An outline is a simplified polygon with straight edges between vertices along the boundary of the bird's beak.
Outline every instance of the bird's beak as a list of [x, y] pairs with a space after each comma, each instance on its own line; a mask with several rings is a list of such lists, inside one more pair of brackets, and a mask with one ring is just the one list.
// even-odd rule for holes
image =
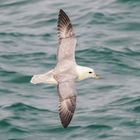
[[93, 79], [94, 78], [97, 80], [102, 78], [98, 75], [99, 74], [94, 73], [93, 75]]
[[101, 78], [97, 73], [95, 78], [96, 80], [101, 79]]

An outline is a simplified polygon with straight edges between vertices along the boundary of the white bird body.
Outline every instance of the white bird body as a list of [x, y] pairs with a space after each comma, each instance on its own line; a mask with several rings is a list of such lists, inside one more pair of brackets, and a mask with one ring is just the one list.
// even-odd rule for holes
[[79, 81], [92, 77], [92, 78], [96, 78], [97, 77], [93, 69], [88, 67], [81, 66], [76, 64], [75, 58], [75, 54], [76, 42], [77, 42], [76, 38], [70, 19], [62, 9], [60, 9], [58, 19], [58, 26], [57, 24], [59, 42], [57, 52], [57, 63], [55, 68], [46, 73], [42, 74], [34, 75], [31, 80], [31, 83], [35, 84], [42, 83], [53, 84], [57, 86], [57, 90], [59, 98], [59, 114], [61, 122], [64, 128], [66, 128], [69, 124], [72, 119], [76, 106], [76, 94], [75, 81]]
[[[48, 84], [56, 85], [59, 83], [55, 80], [54, 75], [54, 69], [51, 70], [47, 72], [48, 73], [34, 75], [31, 80], [30, 82], [33, 84], [37, 84], [41, 83]], [[78, 77], [77, 77], [76, 81], [80, 81], [88, 78], [93, 77], [93, 78], [97, 76], [96, 75], [93, 69], [92, 69], [88, 67], [77, 65], [76, 64], [76, 69]], [[88, 72], [92, 72], [92, 74], [90, 73]]]

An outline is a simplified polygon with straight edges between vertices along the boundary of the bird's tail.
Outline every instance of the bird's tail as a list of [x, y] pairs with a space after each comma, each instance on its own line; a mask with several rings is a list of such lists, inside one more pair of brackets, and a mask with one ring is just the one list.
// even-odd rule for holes
[[39, 75], [35, 75], [31, 78], [30, 82], [33, 84], [44, 83], [45, 79], [44, 75], [42, 74], [37, 74]]
[[53, 70], [50, 70], [49, 72], [42, 74], [35, 75], [31, 78], [30, 82], [33, 84], [44, 83], [53, 84], [57, 84], [57, 82], [53, 77]]

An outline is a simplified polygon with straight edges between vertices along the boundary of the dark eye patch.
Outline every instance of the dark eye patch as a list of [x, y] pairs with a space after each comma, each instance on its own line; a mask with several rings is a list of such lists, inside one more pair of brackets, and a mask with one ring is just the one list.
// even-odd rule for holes
[[93, 72], [90, 71], [89, 73], [91, 74]]

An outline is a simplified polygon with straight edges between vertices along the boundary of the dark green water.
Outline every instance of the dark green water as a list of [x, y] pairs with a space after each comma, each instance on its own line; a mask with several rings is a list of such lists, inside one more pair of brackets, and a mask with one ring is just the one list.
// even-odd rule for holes
[[[54, 1], [50, 0], [0, 0], [0, 140], [54, 140], [58, 139], [65, 140], [140, 140], [140, 0], [84, 0], [70, 1], [58, 0]], [[98, 80], [91, 79], [83, 81], [77, 84], [78, 97], [77, 102], [77, 108], [73, 119], [68, 129], [63, 129], [60, 122], [57, 109], [58, 99], [55, 87], [48, 85], [33, 85], [29, 82], [32, 75], [45, 72], [54, 67], [56, 62], [56, 56], [57, 36], [56, 25], [59, 8], [64, 9], [71, 19], [78, 39], [76, 57], [79, 64], [91, 67], [95, 69], [97, 73], [101, 75], [102, 79]]]

